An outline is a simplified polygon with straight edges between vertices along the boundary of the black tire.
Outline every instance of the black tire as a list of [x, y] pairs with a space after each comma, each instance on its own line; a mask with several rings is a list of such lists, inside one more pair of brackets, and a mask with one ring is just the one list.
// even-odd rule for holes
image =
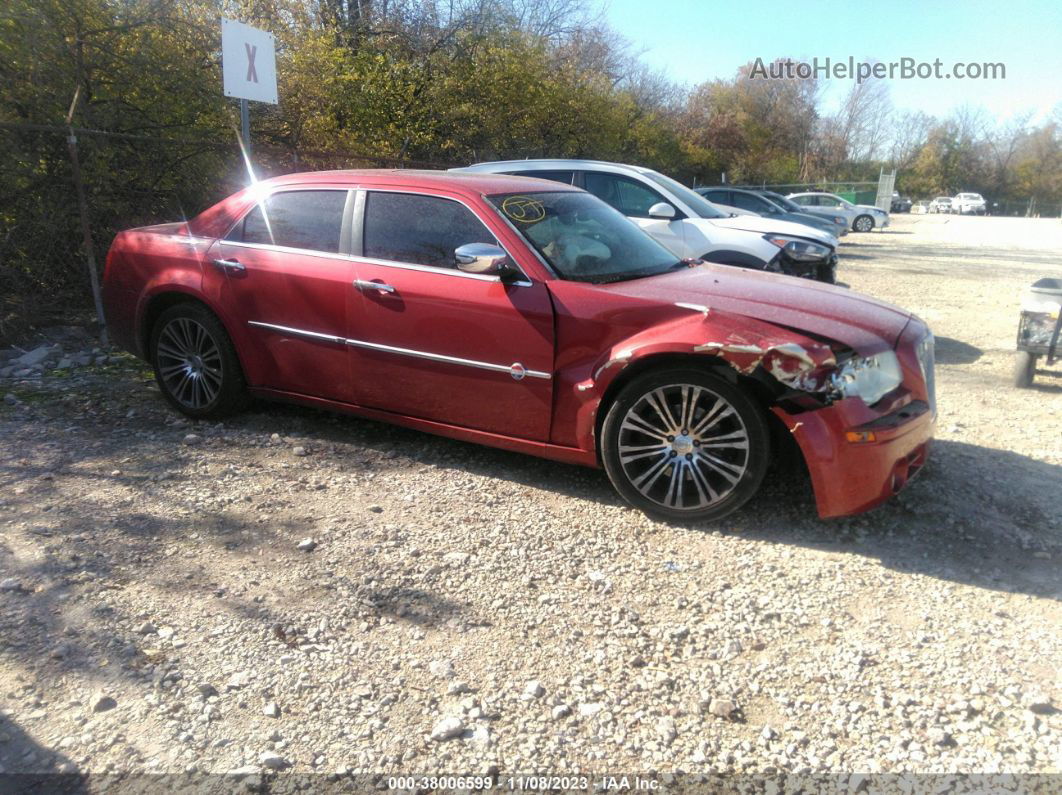
[[[746, 393], [717, 375], [694, 369], [667, 369], [638, 376], [622, 389], [608, 410], [602, 427], [601, 455], [608, 477], [622, 498], [651, 516], [669, 521], [690, 522], [717, 520], [739, 509], [758, 491], [770, 458], [770, 437], [762, 411]], [[661, 396], [672, 420], [670, 426], [662, 413], [652, 402]], [[642, 411], [657, 419], [654, 426], [640, 419]], [[706, 444], [712, 444], [713, 453], [706, 453]], [[686, 418], [680, 417], [686, 399]], [[696, 424], [708, 424], [698, 432]], [[648, 425], [655, 433], [645, 433]]]
[[162, 313], [152, 329], [149, 349], [157, 383], [163, 395], [172, 406], [187, 416], [199, 419], [214, 419], [226, 416], [245, 408], [249, 401], [242, 369], [230, 338], [219, 319], [207, 308], [198, 302], [184, 302], [171, 307]]
[[864, 215], [857, 216], [857, 217], [853, 222], [853, 230], [858, 232], [867, 233], [873, 231], [875, 224], [874, 219], [869, 215]]
[[836, 271], [835, 266], [827, 264], [817, 266], [816, 280], [823, 283], [832, 284], [836, 284]]
[[1037, 357], [1027, 351], [1017, 351], [1014, 363], [1013, 376], [1013, 383], [1016, 388], [1028, 388], [1032, 386], [1035, 375]]

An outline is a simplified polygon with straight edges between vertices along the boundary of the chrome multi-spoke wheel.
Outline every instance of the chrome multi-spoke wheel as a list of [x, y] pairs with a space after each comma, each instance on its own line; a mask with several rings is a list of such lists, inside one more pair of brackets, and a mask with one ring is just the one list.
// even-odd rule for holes
[[219, 347], [205, 327], [195, 320], [185, 317], [178, 317], [171, 320], [162, 328], [156, 347], [156, 366], [162, 379], [172, 396], [181, 404], [193, 410], [202, 410], [216, 400], [223, 380], [223, 365]]
[[768, 453], [767, 436], [762, 416], [749, 398], [724, 380], [705, 373], [678, 371], [637, 379], [617, 398], [605, 420], [602, 451], [608, 473], [619, 491], [633, 503], [650, 512], [672, 518], [716, 518], [738, 507], [753, 494], [762, 478]]
[[875, 225], [873, 218], [867, 215], [861, 215], [856, 218], [854, 225], [854, 230], [863, 233], [872, 231]]
[[157, 381], [163, 393], [176, 408], [193, 417], [208, 417], [221, 416], [239, 407], [244, 399], [243, 378], [232, 343], [217, 318], [202, 305], [189, 303], [175, 306], [164, 312], [156, 322], [151, 342], [151, 352]]

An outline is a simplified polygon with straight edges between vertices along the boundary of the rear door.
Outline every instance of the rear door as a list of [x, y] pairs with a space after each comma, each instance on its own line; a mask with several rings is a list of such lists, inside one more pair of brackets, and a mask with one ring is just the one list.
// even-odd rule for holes
[[349, 358], [345, 342], [353, 264], [344, 248], [349, 250], [350, 216], [353, 192], [346, 189], [300, 189], [277, 191], [251, 209], [210, 252], [211, 265], [224, 273], [219, 300], [237, 327], [234, 331], [246, 344], [241, 347], [253, 360], [247, 368], [256, 386], [350, 402], [351, 398]]
[[547, 441], [550, 429], [554, 346], [552, 303], [545, 285], [525, 279], [505, 284], [496, 276], [466, 273], [457, 269], [454, 249], [466, 243], [498, 243], [486, 223], [465, 203], [439, 193], [367, 189], [358, 195], [352, 241], [355, 253], [355, 287], [362, 300], [361, 309], [351, 317], [349, 331], [356, 403], [433, 421], [532, 440]]

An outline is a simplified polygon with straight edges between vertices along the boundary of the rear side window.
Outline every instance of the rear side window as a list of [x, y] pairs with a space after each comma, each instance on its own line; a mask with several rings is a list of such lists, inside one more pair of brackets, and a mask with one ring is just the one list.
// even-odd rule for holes
[[444, 198], [412, 194], [369, 191], [366, 200], [363, 237], [364, 256], [368, 258], [446, 268], [456, 268], [455, 249], [469, 243], [497, 244], [495, 237], [479, 219], [466, 207], [458, 202]]
[[513, 175], [527, 177], [542, 179], [558, 182], [568, 185], [574, 185], [574, 171], [527, 170], [529, 171], [516, 171], [512, 172]]
[[738, 192], [732, 194], [733, 205], [741, 209], [747, 210], [759, 213], [767, 211], [766, 202], [759, 198], [752, 195]]
[[708, 191], [703, 194], [709, 201], [726, 205], [730, 204], [728, 191]]
[[231, 232], [228, 239], [247, 243], [266, 244], [333, 253], [338, 253], [342, 223], [343, 211], [347, 196], [347, 191], [332, 190], [328, 191], [291, 191], [274, 194], [254, 208]]

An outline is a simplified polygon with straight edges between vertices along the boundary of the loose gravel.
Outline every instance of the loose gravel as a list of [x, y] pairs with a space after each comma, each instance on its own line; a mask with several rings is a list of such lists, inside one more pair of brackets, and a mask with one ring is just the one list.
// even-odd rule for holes
[[1062, 276], [1062, 224], [1055, 220], [895, 216], [893, 228], [844, 239], [839, 277], [851, 287], [912, 309], [930, 323], [938, 337], [939, 438], [928, 467], [898, 498], [871, 514], [833, 522], [816, 519], [806, 475], [780, 468], [746, 509], [719, 524], [687, 528], [655, 522], [620, 502], [602, 473], [450, 441], [366, 421], [291, 407], [263, 405], [225, 423], [190, 423], [167, 409], [143, 362], [93, 345], [76, 328], [49, 330], [34, 348], [7, 353], [0, 365], [0, 709], [0, 772], [236, 772], [241, 775], [392, 773], [787, 772], [1061, 772], [1060, 604], [1062, 588], [1062, 367], [1025, 392], [1008, 385], [1020, 291], [1039, 276]]

